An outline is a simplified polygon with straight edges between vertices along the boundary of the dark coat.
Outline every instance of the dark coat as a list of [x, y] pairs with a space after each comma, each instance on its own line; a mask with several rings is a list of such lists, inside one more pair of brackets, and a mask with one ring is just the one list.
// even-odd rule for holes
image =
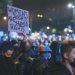
[[53, 64], [48, 67], [44, 70], [43, 75], [72, 75], [70, 71], [62, 64], [58, 63], [54, 63], [56, 64]]
[[0, 56], [0, 75], [18, 75], [15, 64], [13, 64], [10, 60], [3, 56]]
[[43, 74], [43, 70], [47, 67], [47, 63], [45, 59], [41, 56], [38, 57], [38, 58], [34, 60], [33, 64], [32, 68], [33, 66], [32, 70], [33, 68], [33, 75], [42, 75]]

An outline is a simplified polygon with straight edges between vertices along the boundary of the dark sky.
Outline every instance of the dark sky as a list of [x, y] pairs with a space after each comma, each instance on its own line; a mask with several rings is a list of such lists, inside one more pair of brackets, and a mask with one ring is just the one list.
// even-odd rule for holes
[[72, 0], [13, 0], [14, 3], [13, 4], [18, 7], [25, 9], [30, 9], [28, 10], [32, 9], [30, 10], [35, 9], [44, 9], [48, 7], [49, 5], [50, 7], [53, 6], [60, 5], [66, 3], [74, 1]]

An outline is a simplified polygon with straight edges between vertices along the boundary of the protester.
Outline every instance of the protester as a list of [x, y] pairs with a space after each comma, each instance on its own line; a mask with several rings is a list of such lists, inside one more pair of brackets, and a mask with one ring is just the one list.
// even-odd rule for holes
[[2, 54], [0, 56], [0, 75], [18, 75], [16, 67], [12, 59], [13, 49], [13, 47], [11, 43], [7, 41], [6, 41], [2, 43], [0, 49], [2, 50]]
[[[44, 75], [74, 75], [73, 70], [72, 64], [75, 63], [74, 60], [75, 62], [75, 43], [71, 42], [72, 43], [64, 43], [61, 45], [61, 49], [62, 61], [61, 59], [58, 63], [57, 61], [54, 67], [54, 65], [49, 68], [46, 70]], [[52, 68], [52, 69], [51, 70], [51, 68]]]

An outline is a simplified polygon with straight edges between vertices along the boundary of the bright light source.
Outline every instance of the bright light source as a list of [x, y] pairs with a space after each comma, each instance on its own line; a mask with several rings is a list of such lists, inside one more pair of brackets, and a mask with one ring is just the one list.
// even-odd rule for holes
[[55, 33], [56, 31], [55, 27], [54, 29], [53, 27], [52, 32]]
[[71, 3], [69, 3], [68, 6], [70, 8], [75, 8], [75, 6]]
[[71, 33], [74, 31], [70, 29], [68, 31]]
[[11, 38], [15, 39], [16, 37], [17, 39], [18, 34], [15, 32], [10, 32], [10, 34], [9, 34]]
[[41, 19], [43, 16], [44, 15], [40, 15]]
[[37, 16], [38, 17], [40, 17], [39, 13]]
[[31, 31], [31, 28], [29, 28], [29, 31]]
[[38, 18], [42, 18], [44, 16], [42, 14], [38, 14], [37, 16]]
[[4, 34], [3, 41], [6, 41], [8, 39], [8, 35], [6, 34]]
[[61, 42], [62, 39], [62, 36], [60, 36], [62, 35], [58, 36], [58, 38]]
[[47, 35], [45, 34], [42, 35], [43, 38], [47, 38]]
[[73, 5], [72, 6], [73, 9], [75, 6]]
[[2, 18], [5, 20], [7, 20], [7, 17], [5, 16]]
[[0, 31], [0, 37], [4, 36], [4, 32], [2, 31]]
[[51, 27], [47, 26], [47, 30], [51, 29], [49, 28]]
[[72, 8], [73, 5], [70, 3], [68, 5], [69, 8]]
[[68, 32], [68, 28], [65, 28], [64, 31], [65, 33]]

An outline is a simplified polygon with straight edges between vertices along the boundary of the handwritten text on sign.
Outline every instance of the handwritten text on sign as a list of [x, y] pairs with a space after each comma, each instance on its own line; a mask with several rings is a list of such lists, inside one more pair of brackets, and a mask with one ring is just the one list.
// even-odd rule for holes
[[21, 33], [26, 34], [29, 32], [29, 12], [25, 10], [24, 10], [11, 6], [8, 5], [8, 29], [9, 31], [13, 31]]

